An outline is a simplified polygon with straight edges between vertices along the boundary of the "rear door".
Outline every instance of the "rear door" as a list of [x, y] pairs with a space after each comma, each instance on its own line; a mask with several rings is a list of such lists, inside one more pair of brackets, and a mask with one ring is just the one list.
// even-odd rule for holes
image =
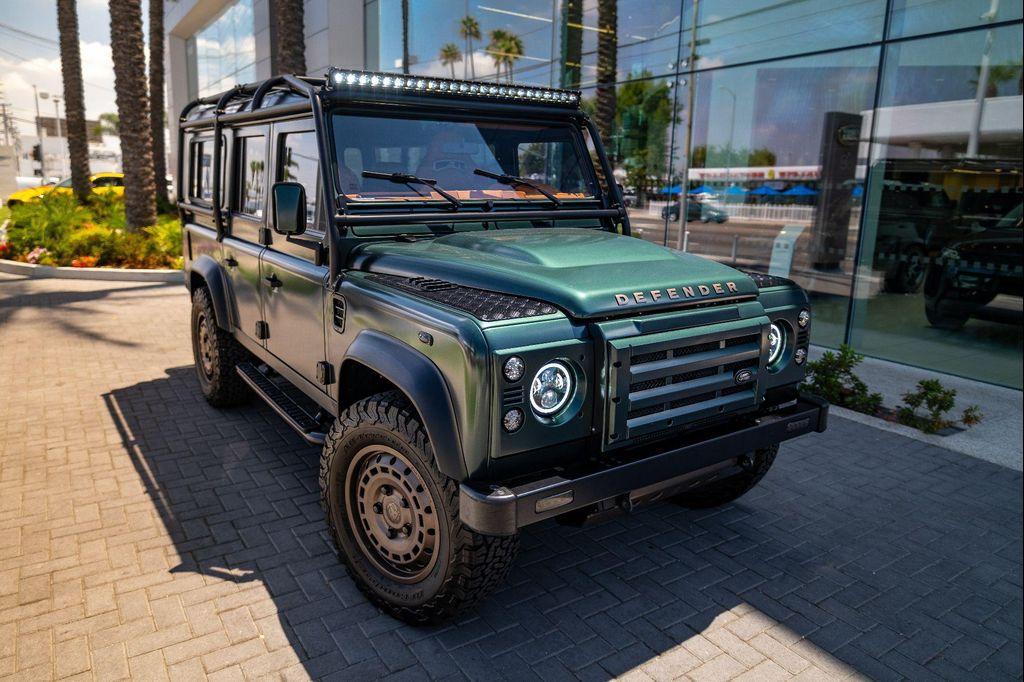
[[311, 119], [273, 123], [273, 182], [286, 181], [301, 183], [305, 188], [307, 200], [307, 232], [299, 238], [291, 238], [271, 231], [271, 242], [263, 253], [261, 263], [264, 315], [269, 325], [268, 350], [321, 391], [327, 390], [316, 381], [318, 363], [325, 360], [324, 323], [324, 300], [328, 271], [326, 266], [315, 264], [315, 251], [308, 242], [312, 240], [323, 241], [322, 223], [318, 220], [321, 203], [317, 142]]
[[223, 265], [230, 281], [240, 332], [262, 345], [264, 342], [257, 323], [263, 320], [262, 291], [260, 276], [260, 257], [264, 249], [261, 243], [261, 232], [265, 227], [268, 208], [267, 194], [269, 190], [269, 126], [252, 126], [235, 130], [231, 173], [227, 176], [232, 178], [231, 186], [224, 189], [230, 196], [230, 227], [223, 241]]

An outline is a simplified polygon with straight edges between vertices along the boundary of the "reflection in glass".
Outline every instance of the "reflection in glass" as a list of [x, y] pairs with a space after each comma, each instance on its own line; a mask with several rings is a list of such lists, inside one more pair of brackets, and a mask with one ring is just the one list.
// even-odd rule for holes
[[1019, 0], [894, 0], [890, 20], [890, 33], [892, 37], [903, 37], [960, 28], [970, 28], [997, 21], [1021, 19], [1024, 6]]
[[1021, 222], [1022, 186], [1022, 39], [1019, 25], [894, 44], [888, 48], [879, 109], [875, 111], [860, 276], [857, 287], [851, 333], [855, 346], [871, 354], [1021, 388], [1020, 360], [1022, 345], [1022, 264], [1024, 257]]
[[190, 76], [195, 78], [195, 95], [204, 96], [223, 91], [238, 83], [250, 82], [255, 79], [255, 53], [253, 0], [239, 0], [227, 8], [220, 16], [189, 39], [186, 51]]
[[315, 212], [318, 187], [318, 155], [316, 135], [312, 132], [290, 133], [282, 136], [279, 164], [278, 181], [298, 182], [305, 187], [306, 203], [307, 223], [312, 225], [315, 220]]

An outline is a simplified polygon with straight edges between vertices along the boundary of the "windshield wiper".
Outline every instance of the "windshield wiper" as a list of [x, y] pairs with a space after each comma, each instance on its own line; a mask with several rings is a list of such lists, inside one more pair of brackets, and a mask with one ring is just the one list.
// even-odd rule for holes
[[423, 178], [410, 174], [399, 172], [393, 172], [389, 173], [383, 172], [364, 170], [361, 175], [366, 178], [385, 180], [399, 184], [414, 185], [416, 184], [428, 186], [451, 204], [452, 207], [456, 209], [461, 207], [462, 203], [458, 198], [437, 186], [435, 179]]
[[501, 184], [512, 186], [522, 186], [531, 188], [544, 196], [551, 201], [554, 206], [561, 206], [562, 202], [556, 195], [544, 188], [539, 184], [526, 178], [504, 174], [493, 173], [477, 167], [474, 171], [475, 174], [495, 180]]

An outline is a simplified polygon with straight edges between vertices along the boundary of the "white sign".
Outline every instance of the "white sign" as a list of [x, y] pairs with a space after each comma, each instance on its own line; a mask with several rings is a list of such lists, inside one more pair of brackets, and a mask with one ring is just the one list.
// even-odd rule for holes
[[768, 274], [789, 279], [796, 243], [804, 228], [800, 225], [785, 225], [773, 242], [769, 270]]

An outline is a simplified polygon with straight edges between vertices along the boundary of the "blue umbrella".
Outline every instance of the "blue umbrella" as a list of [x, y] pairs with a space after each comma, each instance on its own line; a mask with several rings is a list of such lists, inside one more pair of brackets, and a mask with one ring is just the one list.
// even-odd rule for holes
[[781, 193], [779, 191], [767, 185], [763, 185], [749, 192], [754, 195], [777, 195]]
[[862, 197], [864, 193], [863, 187], [861, 185], [857, 185], [852, 192], [852, 197]]
[[706, 185], [701, 185], [689, 191], [688, 194], [716, 194], [717, 192], [715, 189]]
[[682, 189], [681, 185], [677, 184], [677, 185], [662, 187], [659, 191], [659, 193], [664, 194], [672, 194], [676, 195], [681, 193]]
[[732, 195], [745, 194], [749, 191], [741, 187], [736, 185], [732, 185], [725, 190], [725, 193]]
[[817, 194], [817, 191], [802, 184], [799, 184], [783, 192], [782, 194], [788, 196], [812, 196]]

